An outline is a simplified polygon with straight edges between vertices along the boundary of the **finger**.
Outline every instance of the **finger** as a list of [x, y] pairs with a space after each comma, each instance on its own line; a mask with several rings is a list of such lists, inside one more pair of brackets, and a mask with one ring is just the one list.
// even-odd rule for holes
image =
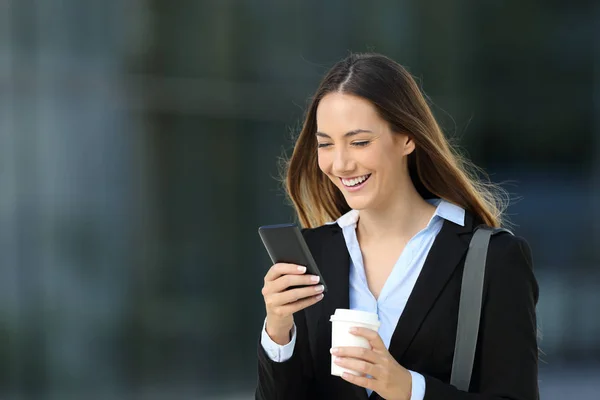
[[366, 377], [356, 376], [347, 372], [344, 372], [341, 377], [345, 380], [358, 386], [377, 392], [377, 383], [374, 379]]
[[264, 278], [265, 282], [272, 281], [278, 278], [283, 275], [288, 274], [304, 274], [306, 271], [306, 267], [300, 266], [294, 264], [282, 263], [276, 263], [271, 267], [267, 273]]
[[296, 302], [283, 306], [282, 309], [283, 312], [290, 315], [296, 312], [306, 308], [318, 302], [323, 299], [323, 294], [319, 294], [311, 297], [296, 301]]
[[353, 358], [341, 357], [335, 357], [333, 361], [337, 365], [354, 371], [373, 376], [375, 379], [378, 375], [377, 372], [377, 368], [375, 364], [361, 360]]
[[301, 299], [316, 295], [323, 292], [323, 285], [311, 286], [287, 290], [282, 292], [273, 294], [273, 304], [279, 305], [283, 305], [294, 302]]
[[381, 354], [377, 353], [370, 349], [359, 347], [339, 347], [333, 348], [330, 351], [333, 356], [344, 357], [348, 357], [363, 360], [369, 362], [373, 364], [378, 364]]
[[302, 274], [302, 275], [291, 274], [287, 274], [278, 278], [275, 280], [270, 282], [270, 290], [274, 293], [281, 292], [292, 286], [303, 286], [314, 285], [318, 283], [320, 279], [319, 276]]
[[360, 336], [366, 338], [374, 349], [383, 350], [387, 350], [381, 338], [377, 332], [371, 329], [359, 327], [352, 327], [349, 331], [352, 335]]

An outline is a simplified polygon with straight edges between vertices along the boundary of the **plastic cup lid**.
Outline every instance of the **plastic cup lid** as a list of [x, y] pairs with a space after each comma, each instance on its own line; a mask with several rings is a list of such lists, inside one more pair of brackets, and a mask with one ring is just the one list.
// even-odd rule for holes
[[336, 309], [334, 315], [330, 316], [330, 321], [337, 321], [358, 322], [362, 323], [369, 324], [379, 327], [381, 322], [378, 319], [378, 314], [359, 310], [340, 309]]

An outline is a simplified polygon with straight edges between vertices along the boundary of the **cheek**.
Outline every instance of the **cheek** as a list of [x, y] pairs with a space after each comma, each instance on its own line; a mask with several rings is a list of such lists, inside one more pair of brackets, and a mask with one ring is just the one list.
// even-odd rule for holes
[[363, 167], [370, 170], [382, 171], [386, 169], [386, 165], [388, 161], [386, 157], [386, 152], [378, 147], [374, 147], [374, 148], [361, 152], [356, 159], [357, 163]]
[[319, 151], [318, 156], [318, 166], [322, 172], [327, 174], [330, 172], [331, 168], [331, 161], [327, 155]]

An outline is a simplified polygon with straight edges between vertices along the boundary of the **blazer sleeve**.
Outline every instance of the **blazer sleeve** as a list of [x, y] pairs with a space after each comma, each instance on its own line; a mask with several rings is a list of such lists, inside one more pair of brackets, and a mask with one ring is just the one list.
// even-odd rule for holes
[[453, 386], [431, 377], [425, 376], [426, 384], [425, 400], [477, 400], [481, 399], [496, 400], [539, 400], [538, 383], [538, 352], [536, 314], [535, 309], [539, 294], [538, 285], [533, 273], [531, 253], [528, 243], [522, 238], [506, 234], [492, 237], [488, 251], [481, 321], [478, 342], [469, 393], [460, 391]]
[[[293, 317], [296, 328], [296, 343], [291, 358], [283, 362], [278, 362], [271, 360], [258, 339], [258, 382], [255, 394], [255, 400], [308, 400], [316, 398], [314, 387], [314, 377], [312, 369], [311, 353], [309, 347], [307, 327], [304, 309], [295, 313]], [[302, 233], [307, 236], [307, 230], [303, 228]]]
[[316, 397], [314, 394], [314, 382], [310, 357], [310, 352], [308, 346], [307, 332], [304, 311], [299, 311], [294, 314], [294, 320], [296, 327], [296, 344], [291, 358], [283, 362], [278, 362], [271, 360], [260, 343], [258, 343], [258, 383], [255, 394], [255, 400], [308, 400]]

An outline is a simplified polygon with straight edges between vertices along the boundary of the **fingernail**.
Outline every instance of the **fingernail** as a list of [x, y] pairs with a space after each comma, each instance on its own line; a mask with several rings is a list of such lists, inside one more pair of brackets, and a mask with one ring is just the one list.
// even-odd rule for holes
[[324, 290], [324, 286], [323, 285], [319, 285], [315, 287], [315, 290], [318, 292], [320, 292]]
[[298, 266], [298, 270], [303, 273], [306, 271], [306, 267], [302, 266]]
[[321, 300], [324, 296], [323, 294], [320, 294], [316, 296], [316, 298], [317, 300]]
[[339, 352], [338, 348], [331, 348], [330, 351], [332, 354], [337, 354]]
[[319, 282], [320, 278], [319, 276], [311, 276], [310, 280], [316, 283]]
[[356, 327], [352, 327], [347, 330], [351, 333], [355, 333], [359, 331], [357, 329]]

